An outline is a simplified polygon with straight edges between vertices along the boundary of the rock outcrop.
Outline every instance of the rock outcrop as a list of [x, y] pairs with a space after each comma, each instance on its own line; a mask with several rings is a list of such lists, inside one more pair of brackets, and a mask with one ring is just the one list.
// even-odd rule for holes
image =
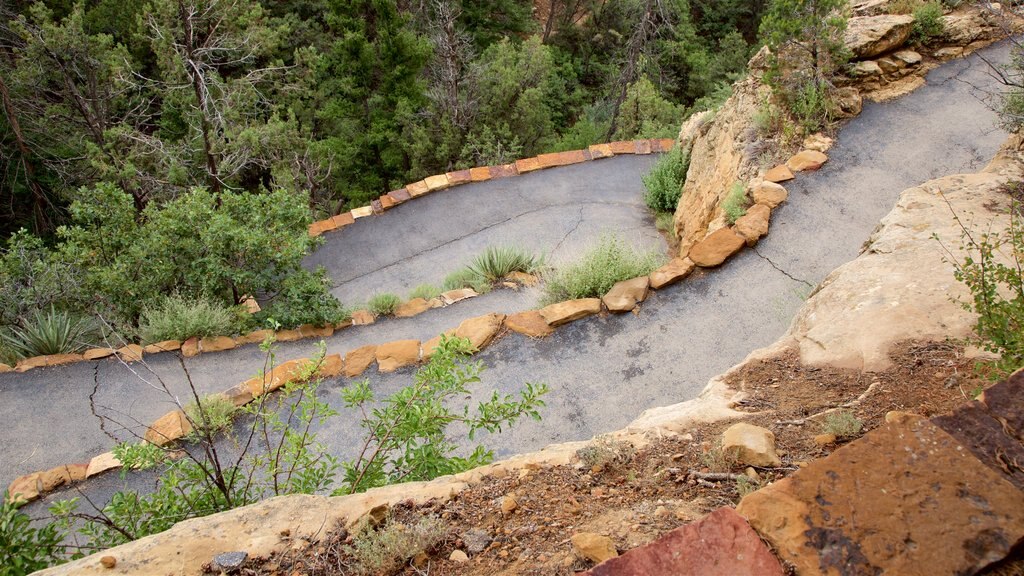
[[848, 20], [844, 40], [846, 46], [853, 54], [855, 59], [868, 59], [888, 52], [905, 44], [909, 38], [912, 30], [914, 18], [910, 15], [887, 15], [853, 17]]

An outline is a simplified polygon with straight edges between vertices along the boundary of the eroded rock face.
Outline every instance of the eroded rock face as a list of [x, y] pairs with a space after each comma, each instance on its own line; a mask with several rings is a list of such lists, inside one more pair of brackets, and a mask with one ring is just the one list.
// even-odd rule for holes
[[689, 253], [689, 257], [697, 266], [706, 267], [714, 267], [722, 264], [726, 259], [740, 250], [745, 245], [745, 239], [729, 228], [723, 228], [713, 233], [693, 247]]
[[773, 433], [765, 428], [741, 422], [733, 425], [726, 429], [722, 436], [721, 443], [723, 452], [736, 459], [740, 463], [751, 466], [776, 467], [782, 464], [775, 450], [775, 438]]
[[874, 57], [893, 50], [905, 44], [909, 38], [913, 24], [913, 16], [907, 15], [879, 15], [855, 17], [848, 19], [844, 40], [846, 46], [853, 54], [856, 59], [865, 59]]

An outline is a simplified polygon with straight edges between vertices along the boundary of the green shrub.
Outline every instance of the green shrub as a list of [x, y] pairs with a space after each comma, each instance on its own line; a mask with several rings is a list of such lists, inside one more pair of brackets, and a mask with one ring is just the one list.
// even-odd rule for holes
[[339, 323], [349, 318], [351, 314], [330, 292], [331, 281], [322, 267], [313, 272], [301, 270], [293, 274], [281, 283], [281, 290], [257, 316], [262, 323], [271, 318], [285, 328], [292, 328], [306, 324], [321, 326]]
[[920, 43], [924, 43], [933, 38], [942, 34], [944, 30], [944, 26], [942, 18], [944, 14], [942, 5], [938, 2], [932, 1], [924, 4], [916, 8], [913, 12], [914, 19], [911, 37], [913, 41]]
[[603, 296], [617, 282], [636, 277], [647, 275], [663, 263], [666, 258], [654, 251], [641, 252], [632, 247], [626, 245], [624, 241], [614, 236], [605, 236], [577, 262], [556, 271], [547, 279], [543, 303], [552, 303], [565, 300]]
[[798, 84], [795, 90], [788, 99], [789, 107], [805, 134], [812, 133], [828, 125], [834, 119], [834, 109], [828, 85], [823, 82], [808, 78], [808, 79]]
[[863, 428], [863, 421], [859, 420], [850, 410], [840, 410], [830, 413], [825, 416], [822, 428], [823, 432], [827, 434], [832, 434], [839, 439], [848, 439], [857, 437], [861, 432]]
[[656, 213], [655, 222], [656, 228], [660, 231], [668, 235], [672, 238], [677, 238], [674, 222], [674, 213], [668, 212], [662, 212], [657, 214]]
[[419, 553], [433, 548], [446, 538], [447, 533], [444, 523], [436, 517], [428, 516], [419, 519], [414, 525], [400, 524], [389, 519], [378, 530], [370, 527], [355, 537], [351, 545], [345, 547], [344, 551], [353, 559], [355, 565], [350, 567], [352, 574], [369, 576], [396, 573]]
[[0, 502], [0, 576], [22, 576], [45, 568], [61, 561], [63, 535], [56, 524], [51, 523], [39, 528], [30, 527], [30, 518], [25, 514], [18, 511], [18, 506], [8, 501], [6, 489]]
[[229, 399], [220, 394], [213, 394], [203, 397], [199, 403], [192, 401], [183, 408], [193, 426], [193, 434], [209, 437], [230, 427], [237, 408]]
[[508, 246], [492, 247], [487, 248], [472, 261], [467, 267], [473, 273], [489, 282], [495, 282], [514, 272], [534, 273], [543, 265], [543, 258], [534, 255], [522, 249]]
[[488, 293], [492, 288], [492, 284], [485, 278], [467, 266], [449, 274], [443, 281], [443, 290], [446, 291], [466, 288], [470, 288], [480, 294]]
[[368, 309], [374, 314], [379, 316], [392, 314], [401, 303], [401, 298], [395, 294], [391, 293], [380, 293], [371, 297], [368, 303]]
[[645, 204], [654, 212], [675, 212], [679, 201], [689, 164], [689, 155], [683, 152], [682, 147], [677, 145], [670, 151], [661, 157], [648, 174], [643, 175], [642, 180], [646, 190], [645, 195]]
[[731, 187], [722, 205], [723, 211], [729, 224], [733, 224], [739, 218], [745, 215], [748, 201], [746, 189], [743, 183], [737, 181]]
[[23, 358], [44, 355], [74, 353], [92, 344], [93, 323], [87, 320], [74, 317], [66, 312], [58, 311], [51, 307], [48, 311], [38, 311], [20, 327], [15, 326], [9, 327], [7, 332], [0, 333], [5, 345], [16, 357]]
[[439, 296], [442, 291], [437, 287], [430, 284], [421, 284], [412, 289], [409, 294], [409, 300], [420, 298], [427, 300], [430, 300]]
[[204, 299], [192, 300], [176, 294], [165, 298], [157, 308], [145, 308], [142, 312], [139, 331], [143, 341], [149, 343], [171, 340], [183, 341], [192, 337], [201, 337], [230, 335], [235, 332], [237, 320], [234, 310]]

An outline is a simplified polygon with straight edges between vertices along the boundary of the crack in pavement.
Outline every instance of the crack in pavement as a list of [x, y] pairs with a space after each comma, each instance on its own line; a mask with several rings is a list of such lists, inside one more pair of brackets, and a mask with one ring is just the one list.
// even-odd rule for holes
[[803, 283], [810, 288], [815, 288], [815, 285], [805, 280], [795, 277], [774, 263], [771, 259], [759, 252], [756, 247], [751, 247], [751, 250], [759, 257], [766, 261], [773, 268], [795, 282]]
[[568, 238], [572, 234], [576, 231], [583, 222], [584, 218], [584, 208], [582, 204], [579, 209], [578, 219], [576, 223], [563, 237], [555, 246], [551, 251], [551, 257], [553, 258], [555, 254], [561, 246]]

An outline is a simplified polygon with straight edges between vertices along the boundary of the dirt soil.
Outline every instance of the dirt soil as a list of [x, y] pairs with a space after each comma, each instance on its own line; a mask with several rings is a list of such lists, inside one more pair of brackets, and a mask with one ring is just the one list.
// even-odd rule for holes
[[[850, 438], [819, 446], [814, 437], [824, 431], [820, 413], [845, 405], [863, 424], [862, 434], [882, 424], [886, 413], [895, 410], [930, 416], [944, 413], [971, 399], [989, 383], [975, 376], [972, 360], [965, 358], [962, 347], [950, 343], [905, 342], [892, 350], [893, 367], [878, 373], [802, 366], [795, 352], [750, 364], [731, 376], [728, 384], [747, 393], [737, 407], [750, 413], [747, 421], [773, 430], [783, 465], [778, 468], [745, 469], [728, 462], [717, 447], [721, 433], [731, 422], [699, 426], [682, 435], [660, 439], [637, 451], [625, 443], [601, 442], [581, 453], [576, 465], [530, 470], [488, 479], [461, 492], [446, 503], [402, 504], [381, 515], [377, 531], [389, 524], [403, 530], [429, 515], [439, 519], [440, 532], [433, 545], [396, 562], [393, 574], [509, 575], [514, 574], [570, 575], [593, 565], [575, 554], [569, 539], [575, 532], [597, 532], [611, 537], [620, 552], [651, 542], [661, 534], [695, 520], [717, 507], [735, 505], [741, 492], [780, 479], [814, 459], [824, 457]], [[288, 551], [266, 558], [249, 558], [241, 574], [294, 576], [360, 573], [348, 548], [356, 536], [341, 528], [327, 532], [319, 542], [283, 542]], [[448, 558], [457, 549], [468, 553], [469, 560], [458, 564]], [[1020, 564], [1013, 563], [998, 574], [1019, 574]], [[730, 473], [725, 480], [716, 480], [710, 473]]]

